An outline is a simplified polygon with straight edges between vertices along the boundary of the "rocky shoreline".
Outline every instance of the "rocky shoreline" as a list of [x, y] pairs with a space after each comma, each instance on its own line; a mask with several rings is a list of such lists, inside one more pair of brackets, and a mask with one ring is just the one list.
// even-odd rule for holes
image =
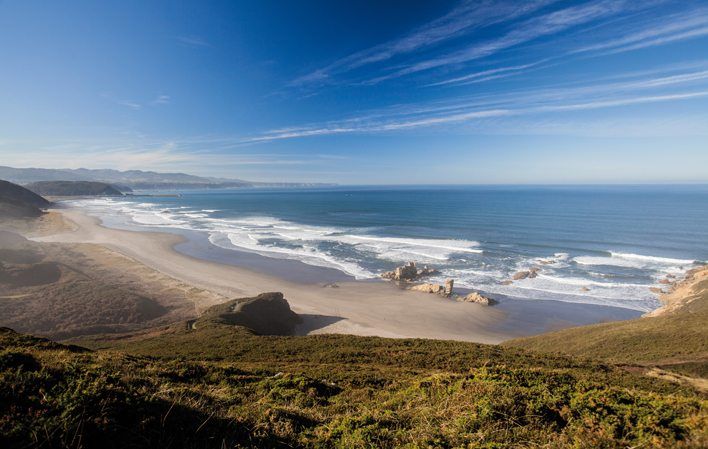
[[492, 305], [497, 302], [490, 298], [484, 296], [478, 292], [472, 292], [464, 296], [460, 295], [454, 293], [454, 279], [446, 279], [444, 285], [432, 283], [420, 283], [414, 284], [424, 278], [441, 273], [439, 271], [426, 265], [419, 269], [415, 262], [411, 261], [390, 271], [386, 272], [381, 275], [382, 278], [394, 281], [412, 291], [439, 295], [444, 298], [449, 298], [461, 302], [477, 303], [483, 305]]

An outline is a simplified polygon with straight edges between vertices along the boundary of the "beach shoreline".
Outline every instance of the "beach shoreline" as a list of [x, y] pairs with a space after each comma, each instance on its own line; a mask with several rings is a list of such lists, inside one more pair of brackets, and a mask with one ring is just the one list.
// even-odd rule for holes
[[[404, 290], [390, 282], [346, 280], [346, 276], [334, 282], [327, 278], [319, 281], [314, 277], [300, 276], [295, 272], [290, 276], [276, 276], [219, 258], [219, 253], [237, 257], [239, 252], [213, 248], [214, 257], [204, 257], [204, 253], [188, 253], [189, 238], [175, 233], [116, 229], [103, 225], [100, 220], [77, 208], [53, 209], [68, 223], [56, 232], [34, 237], [36, 241], [63, 243], [91, 243], [106, 247], [148, 267], [187, 284], [229, 298], [252, 296], [267, 291], [282, 291], [294, 310], [305, 318], [299, 334], [335, 333], [400, 338], [427, 338], [470, 341], [482, 343], [498, 343], [508, 339], [576, 325], [637, 317], [637, 312], [615, 307], [565, 303], [557, 301], [504, 301], [493, 307], [458, 302], [432, 295]], [[281, 268], [291, 270], [294, 265], [258, 256], [262, 263], [283, 264]], [[212, 305], [195, 303], [198, 312]]]

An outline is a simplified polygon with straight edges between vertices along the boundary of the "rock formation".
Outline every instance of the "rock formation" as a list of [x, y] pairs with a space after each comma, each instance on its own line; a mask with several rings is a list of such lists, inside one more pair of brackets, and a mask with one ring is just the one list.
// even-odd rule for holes
[[416, 266], [415, 262], [409, 262], [404, 265], [397, 267], [392, 271], [385, 272], [381, 275], [384, 279], [388, 279], [396, 281], [410, 282], [415, 281], [421, 278], [437, 274], [439, 274], [439, 271], [429, 267], [426, 265], [419, 269]]
[[452, 294], [454, 281], [451, 279], [446, 279], [444, 287], [443, 285], [428, 283], [421, 284], [410, 287], [409, 290], [414, 291], [437, 294], [446, 297], [450, 297]]
[[454, 280], [452, 279], [446, 279], [445, 284], [444, 290], [444, 294], [448, 297], [452, 295], [453, 290]]
[[425, 283], [410, 287], [409, 290], [414, 291], [444, 295], [445, 287], [441, 285], [429, 283]]
[[484, 296], [477, 292], [472, 292], [465, 296], [457, 296], [456, 299], [459, 302], [468, 302], [475, 303], [483, 305], [491, 305], [497, 302], [492, 299]]
[[518, 271], [520, 272], [515, 273], [512, 277], [513, 280], [520, 280], [530, 278], [534, 278], [538, 276], [538, 274], [539, 268], [535, 267], [528, 270]]
[[244, 327], [259, 335], [294, 335], [296, 326], [303, 320], [291, 310], [287, 301], [279, 291], [269, 293], [263, 293], [255, 297], [235, 299], [222, 304], [213, 306], [205, 311], [190, 327], [200, 329], [213, 325], [227, 325]]

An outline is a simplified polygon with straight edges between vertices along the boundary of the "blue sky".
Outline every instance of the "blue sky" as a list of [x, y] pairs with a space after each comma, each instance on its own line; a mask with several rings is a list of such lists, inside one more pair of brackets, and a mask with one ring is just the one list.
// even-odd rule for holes
[[123, 1], [119, 2], [0, 0], [0, 165], [49, 167], [147, 169], [259, 180], [331, 182], [361, 184], [430, 183], [635, 183], [708, 182], [708, 1], [630, 0], [568, 1], [555, 0], [399, 1]]

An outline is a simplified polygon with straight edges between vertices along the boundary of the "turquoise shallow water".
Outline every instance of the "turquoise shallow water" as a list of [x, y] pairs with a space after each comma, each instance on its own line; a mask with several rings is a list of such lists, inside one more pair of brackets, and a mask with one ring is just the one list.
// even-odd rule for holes
[[[458, 286], [478, 289], [489, 294], [534, 300], [546, 299], [648, 310], [657, 307], [657, 296], [649, 290], [668, 275], [679, 277], [698, 262], [708, 260], [708, 186], [631, 186], [553, 187], [461, 187], [343, 187], [324, 189], [252, 189], [180, 192], [180, 197], [137, 196], [114, 199], [88, 199], [73, 202], [95, 214], [127, 225], [153, 229], [180, 229], [203, 234], [211, 244], [221, 248], [255, 253], [272, 258], [296, 260], [314, 266], [333, 268], [358, 279], [375, 278], [382, 272], [410, 259], [442, 269], [440, 278], [453, 277]], [[503, 285], [515, 272], [533, 267], [540, 267], [539, 277]]]

